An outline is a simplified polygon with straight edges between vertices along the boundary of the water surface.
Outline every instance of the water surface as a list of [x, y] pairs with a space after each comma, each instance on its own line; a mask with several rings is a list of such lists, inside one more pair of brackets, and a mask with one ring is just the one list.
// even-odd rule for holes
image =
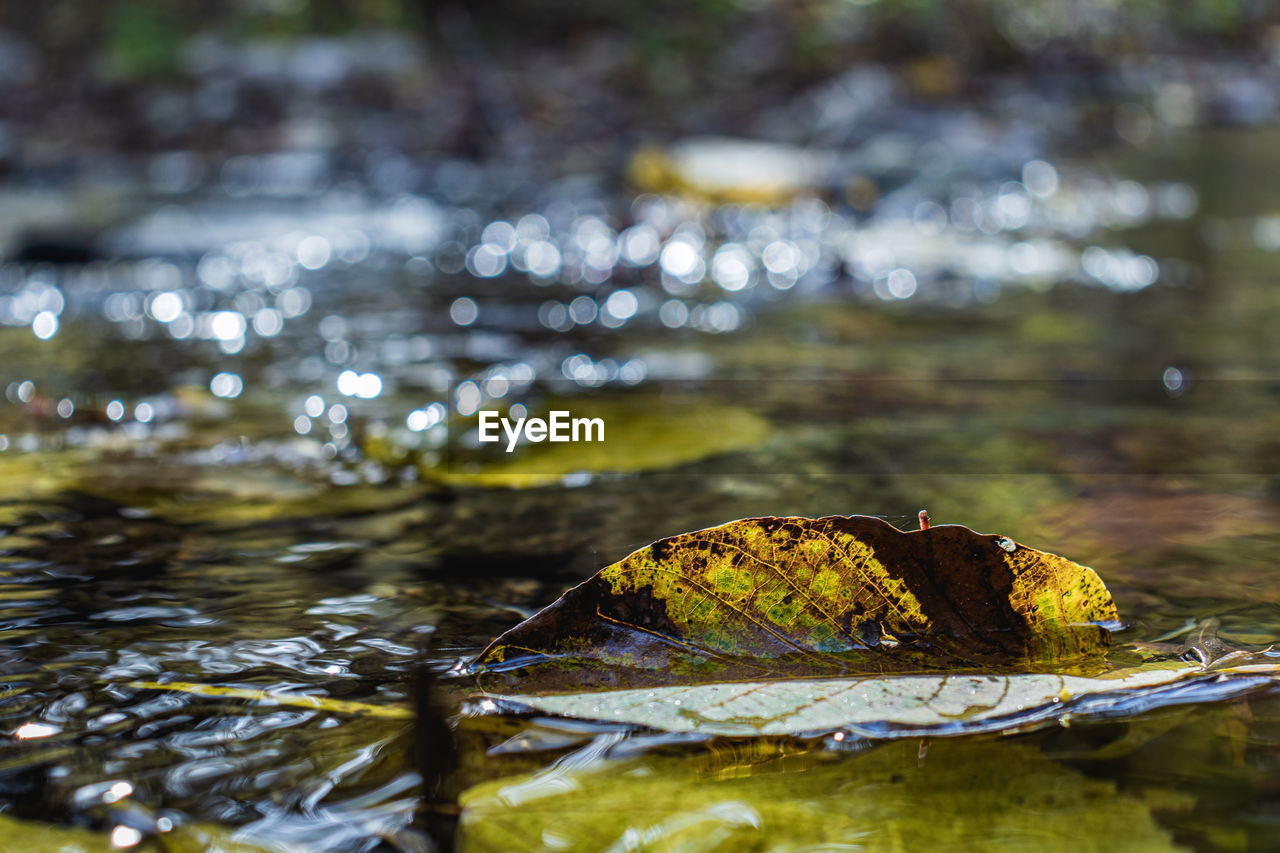
[[[783, 209], [701, 208], [658, 197], [559, 199], [510, 211], [465, 208], [425, 196], [236, 202], [196, 194], [121, 224], [115, 259], [77, 267], [10, 263], [3, 267], [0, 436], [0, 850], [48, 837], [48, 849], [99, 849], [108, 835], [135, 846], [283, 850], [425, 850], [434, 825], [411, 753], [413, 671], [423, 663], [443, 671], [598, 567], [662, 536], [751, 515], [877, 514], [904, 523], [918, 510], [1092, 564], [1109, 584], [1126, 624], [1116, 642], [1157, 639], [1216, 615], [1229, 642], [1263, 644], [1280, 639], [1277, 351], [1273, 130], [1198, 130], [1154, 149], [1055, 162], [1056, 193], [1037, 197], [1033, 170], [978, 185], [1011, 220], [987, 229], [962, 226], [959, 181], [939, 185], [948, 225], [933, 223], [924, 186], [908, 217], [864, 216], [810, 198]], [[991, 849], [1036, 846], [1250, 849], [1275, 838], [1280, 704], [1263, 692], [1225, 704], [1186, 707], [1023, 735], [917, 744], [677, 742], [551, 721], [504, 723], [463, 740], [458, 773], [445, 790], [485, 816], [462, 837], [476, 849], [533, 848], [786, 849], [916, 848], [933, 841]], [[612, 470], [542, 469], [533, 487], [509, 488], [467, 467], [466, 417], [478, 406], [538, 405], [585, 394], [640, 426]], [[144, 685], [196, 684], [357, 702], [389, 710], [385, 717]], [[697, 409], [714, 412], [724, 435], [699, 444]], [[1081, 230], [1069, 221], [1087, 207], [1097, 220]]]

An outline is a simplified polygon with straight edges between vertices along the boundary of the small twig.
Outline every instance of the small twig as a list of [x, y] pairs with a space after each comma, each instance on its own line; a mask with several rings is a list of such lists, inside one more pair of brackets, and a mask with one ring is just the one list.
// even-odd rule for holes
[[920, 530], [927, 530], [930, 526], [930, 518], [927, 510], [921, 509], [918, 514], [919, 524]]

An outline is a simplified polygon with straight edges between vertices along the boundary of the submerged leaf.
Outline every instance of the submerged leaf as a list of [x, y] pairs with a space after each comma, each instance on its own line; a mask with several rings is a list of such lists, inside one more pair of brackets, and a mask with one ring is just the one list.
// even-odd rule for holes
[[423, 470], [424, 476], [455, 485], [528, 488], [561, 482], [566, 475], [583, 472], [628, 472], [666, 469], [719, 455], [758, 447], [769, 435], [769, 423], [748, 409], [706, 402], [702, 399], [640, 395], [618, 400], [592, 400], [576, 404], [574, 414], [600, 419], [608, 425], [600, 441], [520, 445], [516, 454], [502, 453], [502, 444], [495, 445], [491, 455], [453, 463], [449, 471]]
[[1117, 619], [1115, 606], [1101, 579], [1090, 569], [998, 536], [984, 535], [954, 524], [905, 533], [872, 516], [772, 517], [746, 519], [661, 540], [604, 569], [492, 643], [475, 661], [476, 672], [526, 672], [533, 664], [581, 683], [584, 663], [607, 665], [618, 683], [640, 672], [677, 679], [712, 672], [740, 677], [746, 667], [785, 662], [819, 673], [973, 665], [1007, 665], [1074, 657], [1102, 650], [1110, 637], [1103, 624]]
[[289, 706], [323, 711], [337, 714], [395, 719], [413, 718], [413, 713], [406, 707], [390, 704], [379, 704], [337, 699], [321, 696], [257, 689], [211, 685], [187, 682], [158, 682], [138, 681], [125, 683], [130, 687], [151, 690], [176, 692], [208, 697], [238, 699], [269, 705]]
[[1044, 674], [985, 675], [981, 674], [868, 676], [850, 679], [793, 679], [762, 682], [740, 682], [544, 695], [490, 695], [488, 707], [604, 722], [660, 731], [720, 736], [809, 735], [840, 730], [871, 738], [957, 735], [1033, 727], [1076, 717], [1123, 711], [1129, 713], [1190, 701], [1220, 700], [1272, 684], [1280, 674], [1280, 660], [1246, 652], [1238, 666], [1211, 669], [1176, 660], [1113, 671], [1099, 677]]
[[[0, 853], [108, 853], [132, 846], [137, 842], [123, 843], [120, 838], [107, 831], [95, 831], [76, 826], [55, 826], [38, 821], [18, 819], [8, 815], [0, 815]], [[175, 828], [165, 833], [163, 847], [159, 848], [144, 844], [139, 850], [163, 849], [167, 853], [266, 853], [280, 848], [262, 846], [249, 842], [237, 840], [234, 832], [211, 824], [189, 823]], [[125, 829], [127, 824], [116, 828]]]
[[862, 753], [782, 750], [776, 756], [724, 762], [692, 761], [686, 756], [651, 755], [631, 760], [591, 760], [588, 747], [536, 773], [483, 783], [463, 793], [458, 846], [459, 851], [517, 850], [538, 851], [784, 851], [817, 850], [904, 851], [927, 850], [968, 851], [1164, 851], [1180, 849], [1143, 799], [1109, 780], [1090, 777], [1049, 759], [1026, 743], [978, 739], [934, 742], [922, 761], [916, 743], [890, 743]]

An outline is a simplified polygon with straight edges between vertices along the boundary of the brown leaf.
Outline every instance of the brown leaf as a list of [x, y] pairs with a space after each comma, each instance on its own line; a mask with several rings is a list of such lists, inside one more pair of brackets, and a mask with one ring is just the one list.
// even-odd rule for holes
[[[1100, 624], [1117, 619], [1115, 605], [1100, 578], [1090, 569], [997, 535], [984, 535], [954, 524], [903, 533], [877, 517], [834, 516], [819, 519], [776, 517], [746, 519], [657, 541], [604, 569], [492, 643], [474, 662], [475, 671], [524, 673], [530, 665], [568, 680], [619, 683], [638, 673], [683, 680], [701, 675], [741, 675], [752, 669], [828, 671], [885, 670], [1025, 663], [1077, 657], [1104, 649], [1110, 635]], [[612, 670], [608, 678], [586, 671], [584, 665]]]

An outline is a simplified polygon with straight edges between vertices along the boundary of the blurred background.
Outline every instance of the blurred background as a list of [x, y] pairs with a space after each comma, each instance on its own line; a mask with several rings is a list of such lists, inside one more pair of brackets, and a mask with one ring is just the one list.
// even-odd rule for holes
[[[275, 707], [142, 683], [269, 689], [400, 706], [417, 661], [446, 669], [598, 567], [662, 536], [751, 515], [874, 513], [907, 525], [924, 506], [935, 520], [1000, 533], [1096, 566], [1117, 597], [1129, 640], [1156, 639], [1216, 615], [1229, 641], [1280, 639], [1277, 369], [1280, 316], [1280, 8], [1260, 0], [966, 0], [751, 0], [441, 3], [400, 0], [213, 0], [205, 2], [65, 2], [0, 6], [0, 632], [0, 850], [116, 847], [295, 850], [425, 849], [412, 815], [422, 803], [402, 721]], [[1169, 845], [1248, 850], [1274, 833], [1280, 705], [1259, 697], [1187, 717], [1094, 760], [1095, 741], [1127, 737], [1129, 722], [1099, 724], [1076, 739], [1025, 740], [1061, 773], [1103, 780]], [[477, 446], [476, 411], [535, 416], [555, 407], [606, 418], [604, 445], [531, 445], [508, 457]], [[538, 762], [582, 745], [567, 736], [541, 743]], [[494, 758], [477, 776], [515, 772]]]

